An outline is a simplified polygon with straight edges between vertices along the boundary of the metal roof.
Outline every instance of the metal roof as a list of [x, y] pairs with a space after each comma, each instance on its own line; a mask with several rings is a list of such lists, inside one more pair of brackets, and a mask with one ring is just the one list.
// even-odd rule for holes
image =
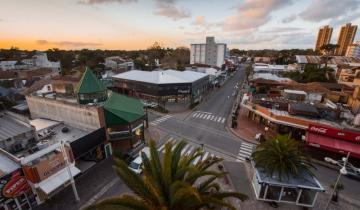
[[143, 109], [143, 105], [140, 101], [140, 100], [132, 98], [112, 92], [111, 92], [107, 100], [104, 105], [105, 113], [106, 124], [109, 125], [124, 124], [131, 123], [139, 119], [145, 115], [145, 113]]
[[8, 156], [7, 152], [1, 149], [0, 150], [0, 177], [1, 177], [14, 171], [19, 168], [20, 168], [20, 164], [12, 159]]
[[287, 187], [295, 187], [311, 189], [320, 191], [324, 191], [324, 189], [322, 186], [315, 177], [308, 173], [303, 172], [297, 176], [283, 177], [281, 180], [278, 175], [274, 174], [273, 176], [270, 176], [264, 169], [255, 167], [255, 162], [251, 161], [255, 171], [258, 179], [260, 183], [266, 183], [272, 185], [277, 185]]
[[32, 129], [30, 125], [10, 115], [6, 112], [2, 112], [1, 114], [0, 112], [0, 141], [8, 139], [18, 135], [21, 134], [31, 131]]
[[119, 79], [130, 80], [149, 83], [156, 84], [162, 84], [183, 83], [191, 83], [208, 76], [207, 74], [198, 72], [191, 71], [185, 70], [187, 71], [168, 70], [154, 71], [149, 71], [133, 70], [127, 72], [121, 73], [114, 76], [112, 77], [115, 79]]
[[91, 70], [87, 68], [82, 77], [77, 87], [76, 92], [82, 94], [89, 94], [93, 93], [102, 92], [106, 91], [106, 88], [104, 84], [96, 77]]

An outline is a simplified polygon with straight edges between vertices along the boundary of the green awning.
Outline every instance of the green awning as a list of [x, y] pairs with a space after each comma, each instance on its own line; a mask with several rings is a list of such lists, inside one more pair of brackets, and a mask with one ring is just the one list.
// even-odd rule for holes
[[111, 92], [107, 100], [104, 105], [105, 115], [106, 124], [109, 126], [112, 125], [119, 125], [128, 124], [133, 122], [143, 117], [144, 117], [145, 113], [143, 108], [143, 104], [137, 99], [132, 98], [112, 92]]
[[89, 94], [94, 93], [107, 91], [105, 86], [90, 69], [87, 68], [84, 73], [81, 79], [78, 84], [76, 91], [76, 93], [81, 94]]

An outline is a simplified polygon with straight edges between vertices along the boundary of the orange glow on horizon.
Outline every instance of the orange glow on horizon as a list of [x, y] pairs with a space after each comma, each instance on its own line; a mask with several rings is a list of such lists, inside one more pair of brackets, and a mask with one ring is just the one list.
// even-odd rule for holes
[[[177, 44], [177, 41], [166, 38], [156, 38], [152, 39], [149, 38], [145, 39], [139, 39], [135, 40], [131, 39], [125, 40], [108, 40], [105, 42], [95, 42], [83, 40], [81, 41], [70, 41], [74, 43], [79, 43], [78, 45], [74, 44], [65, 43], [65, 44], [60, 41], [48, 41], [44, 43], [39, 43], [35, 40], [5, 39], [0, 39], [0, 49], [9, 49], [12, 47], [16, 47], [22, 50], [45, 50], [55, 48], [67, 50], [92, 49], [98, 49], [121, 50], [135, 50], [146, 49], [151, 46], [155, 42], [159, 42], [165, 47], [175, 47], [183, 45], [181, 44]], [[90, 44], [95, 43], [94, 45]], [[89, 45], [86, 43], [90, 43]]]

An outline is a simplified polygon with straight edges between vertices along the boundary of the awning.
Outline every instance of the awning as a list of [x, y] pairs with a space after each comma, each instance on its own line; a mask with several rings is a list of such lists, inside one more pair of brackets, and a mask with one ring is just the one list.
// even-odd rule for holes
[[347, 154], [348, 152], [352, 153], [350, 155], [355, 157], [360, 158], [360, 144], [357, 144], [349, 141], [343, 140], [338, 139], [322, 135], [316, 134], [311, 132], [307, 132], [307, 136], [306, 141], [308, 145], [324, 149], [343, 154]]
[[[38, 186], [44, 193], [49, 194], [70, 180], [69, 174], [68, 173], [67, 168], [62, 169], [62, 170], [51, 176], [45, 180], [39, 183], [38, 182]], [[80, 173], [81, 171], [76, 167], [72, 165], [71, 164], [70, 169], [71, 173], [73, 177]]]

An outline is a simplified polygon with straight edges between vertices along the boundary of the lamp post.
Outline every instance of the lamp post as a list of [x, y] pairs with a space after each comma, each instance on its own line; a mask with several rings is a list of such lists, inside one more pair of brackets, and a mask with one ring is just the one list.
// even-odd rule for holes
[[75, 182], [70, 169], [70, 163], [66, 149], [65, 150], [65, 143], [66, 145], [67, 146], [71, 146], [67, 143], [62, 142], [64, 141], [61, 141], [61, 149], [66, 165], [67, 171], [69, 176], [73, 191], [76, 201], [78, 201], [80, 200], [75, 184]]
[[[342, 159], [344, 163], [343, 164], [340, 170], [339, 169], [339, 174], [336, 181], [331, 194], [329, 200], [326, 205], [325, 208], [325, 210], [327, 210], [330, 203], [334, 194], [337, 189], [338, 184], [341, 177], [341, 175], [346, 175], [347, 173], [346, 167], [348, 160], [350, 156], [350, 152], [348, 152], [347, 156]], [[325, 157], [325, 161], [333, 164], [337, 164], [341, 166], [338, 161], [332, 159], [327, 157]]]

